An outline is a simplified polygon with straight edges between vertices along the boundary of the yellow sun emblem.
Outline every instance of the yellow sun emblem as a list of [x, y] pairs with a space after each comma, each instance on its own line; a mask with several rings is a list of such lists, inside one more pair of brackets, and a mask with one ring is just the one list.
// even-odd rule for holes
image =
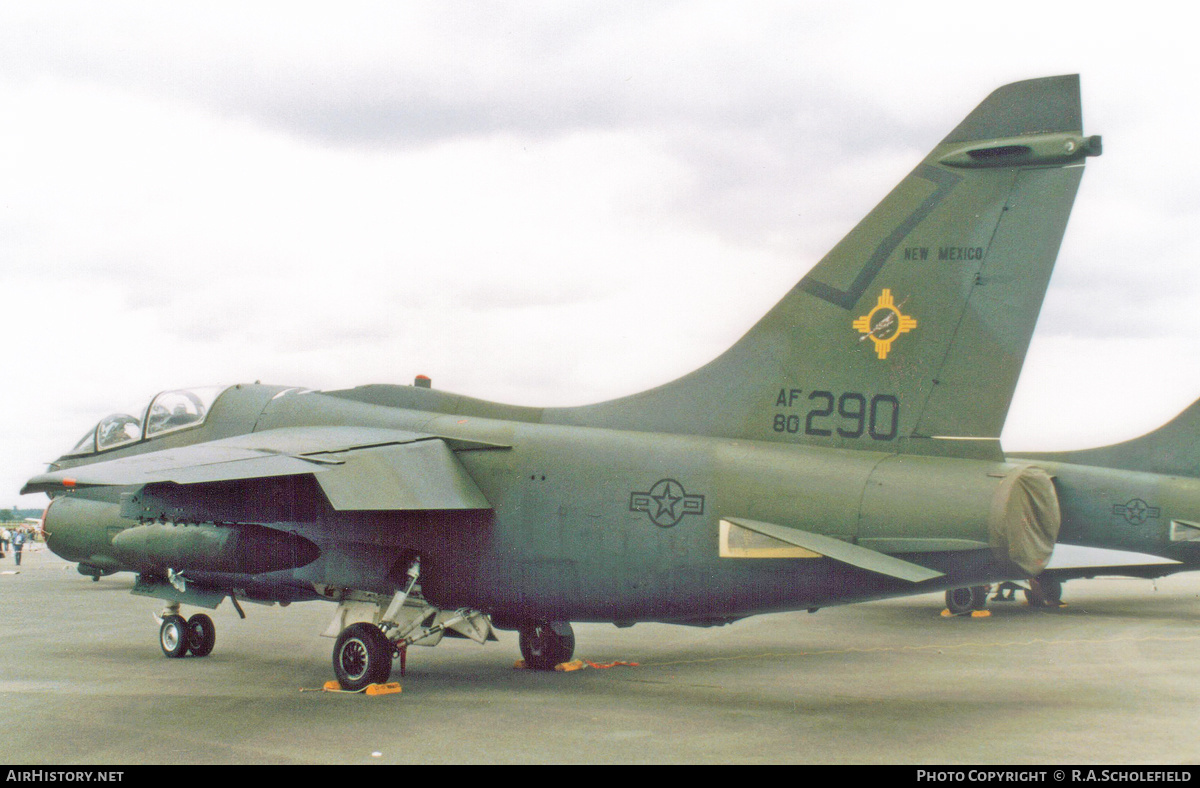
[[853, 328], [863, 334], [860, 341], [870, 338], [879, 359], [886, 359], [892, 343], [900, 334], [906, 333], [916, 328], [918, 323], [915, 318], [903, 315], [895, 304], [890, 289], [884, 288], [875, 306], [867, 315], [858, 318], [852, 323]]

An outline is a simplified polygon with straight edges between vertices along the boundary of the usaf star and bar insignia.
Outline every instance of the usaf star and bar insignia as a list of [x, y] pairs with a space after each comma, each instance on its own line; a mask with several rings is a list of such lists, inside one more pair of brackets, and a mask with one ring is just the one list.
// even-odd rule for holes
[[633, 492], [630, 496], [629, 511], [634, 512], [644, 512], [656, 526], [667, 528], [677, 525], [684, 516], [693, 514], [700, 515], [704, 513], [704, 496], [688, 494], [680, 483], [673, 479], [663, 479], [655, 483], [647, 492]]
[[1155, 519], [1159, 517], [1161, 511], [1159, 507], [1152, 507], [1145, 501], [1139, 498], [1135, 498], [1123, 505], [1113, 505], [1112, 514], [1121, 516], [1129, 523], [1133, 525], [1141, 525], [1149, 519]]

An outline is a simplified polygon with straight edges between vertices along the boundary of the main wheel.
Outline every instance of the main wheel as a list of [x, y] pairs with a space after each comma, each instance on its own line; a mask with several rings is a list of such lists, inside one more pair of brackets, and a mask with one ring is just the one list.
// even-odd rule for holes
[[361, 621], [349, 626], [336, 638], [333, 654], [333, 668], [339, 683], [344, 690], [359, 691], [374, 683], [385, 683], [391, 674], [394, 648], [378, 627]]
[[987, 598], [987, 586], [974, 586], [947, 590], [945, 594], [946, 606], [952, 615], [964, 615], [976, 610], [982, 610], [986, 608]]
[[539, 670], [552, 670], [556, 665], [571, 660], [575, 646], [575, 637], [569, 622], [530, 622], [519, 627], [519, 642], [521, 652], [527, 666]]
[[186, 621], [188, 646], [191, 653], [197, 657], [203, 657], [209, 655], [214, 648], [216, 639], [215, 626], [211, 618], [205, 614], [200, 613], [192, 616]]
[[1025, 591], [1025, 596], [1030, 606], [1039, 607], [1039, 606], [1058, 607], [1062, 605], [1062, 582], [1053, 576], [1041, 575], [1029, 581], [1030, 588]]
[[1063, 586], [1061, 581], [1055, 577], [1046, 575], [1042, 575], [1037, 579], [1042, 592], [1048, 604], [1055, 606], [1061, 605], [1062, 601]]
[[160, 645], [164, 654], [170, 658], [180, 658], [186, 655], [189, 647], [187, 622], [180, 615], [168, 615], [163, 617], [160, 629]]

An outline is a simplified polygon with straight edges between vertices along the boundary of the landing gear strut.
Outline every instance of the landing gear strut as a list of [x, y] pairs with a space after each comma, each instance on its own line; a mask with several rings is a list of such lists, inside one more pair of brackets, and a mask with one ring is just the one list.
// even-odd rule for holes
[[575, 637], [570, 622], [529, 622], [519, 627], [519, 643], [521, 652], [527, 666], [539, 670], [553, 670], [556, 665], [571, 660], [575, 646]]
[[408, 647], [413, 645], [434, 646], [447, 635], [467, 638], [481, 644], [496, 639], [485, 613], [465, 608], [451, 612], [439, 610], [421, 596], [417, 583], [420, 573], [420, 560], [417, 556], [408, 567], [406, 586], [389, 597], [346, 589], [318, 587], [318, 591], [341, 602], [324, 635], [336, 638], [332, 659], [335, 674], [342, 690], [359, 691], [373, 684], [385, 684], [390, 676], [393, 660], [399, 656], [402, 676]]

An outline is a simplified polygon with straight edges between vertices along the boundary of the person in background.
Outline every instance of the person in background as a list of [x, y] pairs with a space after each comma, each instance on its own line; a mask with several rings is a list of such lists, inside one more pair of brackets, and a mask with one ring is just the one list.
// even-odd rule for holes
[[20, 566], [23, 549], [26, 541], [26, 536], [23, 530], [17, 529], [11, 536], [11, 540], [13, 548], [16, 566]]

